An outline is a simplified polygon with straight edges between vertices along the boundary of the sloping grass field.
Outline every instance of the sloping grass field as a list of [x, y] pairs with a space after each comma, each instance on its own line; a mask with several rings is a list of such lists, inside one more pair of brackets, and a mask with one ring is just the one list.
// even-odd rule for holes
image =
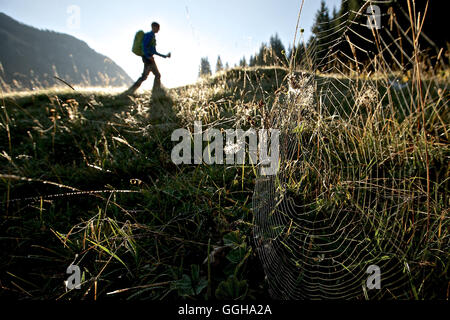
[[[97, 300], [108, 299], [257, 299], [269, 296], [268, 284], [253, 239], [254, 216], [252, 201], [256, 177], [252, 165], [174, 165], [171, 159], [173, 129], [186, 127], [192, 129], [194, 120], [201, 120], [204, 125], [219, 128], [260, 127], [288, 91], [285, 68], [261, 68], [257, 69], [232, 69], [192, 86], [141, 94], [133, 97], [110, 93], [64, 90], [2, 95], [0, 127], [0, 296], [4, 298], [27, 299]], [[428, 137], [416, 132], [421, 114], [400, 112], [398, 118], [387, 119], [363, 102], [364, 111], [352, 114], [357, 100], [352, 93], [340, 106], [340, 110], [327, 110], [326, 115], [347, 110], [348, 116], [340, 120], [350, 125], [346, 131], [329, 117], [321, 119], [324, 127], [318, 140], [316, 131], [317, 118], [307, 116], [301, 131], [303, 138], [312, 136], [316, 142], [304, 147], [313, 150], [341, 146], [337, 141], [354, 142], [356, 151], [347, 159], [354, 170], [365, 169], [369, 178], [375, 169], [384, 170], [400, 181], [391, 187], [411, 191], [415, 195], [400, 208], [409, 217], [401, 221], [403, 233], [401, 246], [406, 254], [398, 260], [407, 261], [412, 272], [401, 298], [444, 299], [449, 297], [449, 166], [448, 113], [446, 84], [439, 88], [431, 88], [429, 94], [438, 100], [425, 108]], [[331, 206], [350, 205], [359, 201], [357, 190], [342, 193], [342, 199], [335, 198], [336, 192], [322, 192], [322, 180], [312, 165], [299, 176], [309, 171], [307, 177], [292, 178], [292, 189], [307, 199]], [[81, 290], [65, 290], [66, 268], [73, 263], [80, 266], [82, 274]], [[327, 79], [337, 90], [345, 91], [345, 80]], [[379, 158], [361, 156], [374, 145]], [[388, 100], [386, 89], [379, 85], [379, 95]], [[335, 177], [328, 176], [330, 185], [336, 187]], [[363, 86], [366, 79], [355, 81]], [[310, 157], [311, 164], [320, 158]], [[330, 128], [341, 128], [338, 134]], [[376, 131], [384, 136], [368, 134]], [[315, 75], [318, 80], [327, 76]], [[395, 107], [395, 99], [388, 104]]]

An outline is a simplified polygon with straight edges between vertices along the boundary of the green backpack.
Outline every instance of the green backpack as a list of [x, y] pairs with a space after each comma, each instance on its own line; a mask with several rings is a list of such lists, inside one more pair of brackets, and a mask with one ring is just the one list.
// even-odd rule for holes
[[138, 56], [144, 56], [143, 45], [143, 41], [144, 35], [145, 33], [141, 30], [137, 32], [135, 36], [133, 45], [132, 50], [132, 52], [136, 54]]

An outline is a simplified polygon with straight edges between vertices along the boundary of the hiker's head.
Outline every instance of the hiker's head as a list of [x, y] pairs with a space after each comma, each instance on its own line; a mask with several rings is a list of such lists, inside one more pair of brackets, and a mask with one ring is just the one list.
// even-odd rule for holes
[[157, 22], [153, 22], [151, 26], [152, 27], [152, 31], [155, 33], [157, 33], [159, 31], [160, 27], [160, 26]]

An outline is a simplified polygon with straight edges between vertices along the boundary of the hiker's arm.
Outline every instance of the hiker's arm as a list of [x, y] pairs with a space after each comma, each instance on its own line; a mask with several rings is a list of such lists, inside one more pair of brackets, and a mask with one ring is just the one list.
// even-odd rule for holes
[[155, 46], [154, 45], [150, 45], [150, 51], [151, 55], [157, 55], [164, 58], [170, 57], [169, 55], [165, 55], [161, 54], [158, 52], [157, 51]]
[[152, 55], [156, 54], [157, 55], [164, 58], [167, 58], [167, 56], [159, 53], [157, 52], [155, 47], [153, 46], [152, 45], [151, 50]]
[[155, 45], [152, 44], [153, 37], [147, 37], [145, 38], [144, 39], [144, 54], [147, 59], [149, 59], [154, 56], [152, 55], [157, 55], [162, 57], [165, 58], [170, 57], [170, 55], [164, 55], [157, 52]]
[[167, 58], [167, 56], [159, 53], [157, 52], [155, 52], [155, 54], [164, 58]]

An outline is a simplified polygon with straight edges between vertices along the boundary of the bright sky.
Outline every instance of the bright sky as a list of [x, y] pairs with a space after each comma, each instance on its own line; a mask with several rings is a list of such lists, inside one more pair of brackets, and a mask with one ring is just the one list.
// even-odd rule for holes
[[[207, 56], [214, 72], [218, 54], [223, 62], [233, 66], [245, 55], [247, 59], [258, 50], [262, 42], [268, 42], [271, 35], [278, 33], [286, 48], [293, 42], [298, 14], [302, 0], [228, 0], [224, 1], [206, 0], [162, 0], [158, 1], [138, 0], [0, 0], [0, 11], [23, 23], [39, 28], [70, 34], [84, 41], [94, 50], [111, 58], [135, 80], [140, 76], [143, 66], [141, 59], [130, 52], [135, 33], [139, 30], [150, 31], [152, 20], [160, 23], [161, 29], [157, 36], [157, 51], [163, 54], [172, 53], [172, 59], [155, 58], [162, 76], [162, 83], [168, 88], [196, 82], [201, 57]], [[305, 0], [300, 25], [305, 30], [304, 39], [308, 39], [315, 14], [320, 5], [320, 0]], [[339, 7], [341, 0], [325, 0], [331, 12], [334, 6]], [[147, 90], [153, 84], [151, 78], [142, 87]]]

